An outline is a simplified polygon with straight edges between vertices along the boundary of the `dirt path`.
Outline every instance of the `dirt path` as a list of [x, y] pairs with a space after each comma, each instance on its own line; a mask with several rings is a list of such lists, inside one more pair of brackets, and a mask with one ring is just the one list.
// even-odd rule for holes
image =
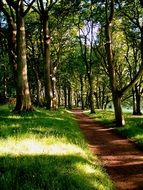
[[101, 160], [103, 164], [118, 190], [143, 190], [143, 152], [140, 151], [136, 149], [135, 145], [129, 141], [120, 137], [114, 133], [112, 129], [104, 127], [103, 125], [98, 122], [94, 121], [80, 111], [74, 111], [75, 116], [79, 123], [82, 131], [88, 141], [89, 147]]

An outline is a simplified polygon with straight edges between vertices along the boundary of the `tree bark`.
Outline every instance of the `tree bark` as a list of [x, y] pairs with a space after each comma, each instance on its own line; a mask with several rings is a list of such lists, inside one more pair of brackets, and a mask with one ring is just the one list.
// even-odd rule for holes
[[112, 43], [112, 26], [114, 11], [114, 0], [111, 0], [110, 7], [110, 14], [108, 17], [108, 4], [106, 0], [106, 21], [105, 32], [106, 42], [105, 47], [107, 56], [108, 68], [109, 75], [110, 81], [111, 90], [112, 94], [112, 98], [114, 107], [115, 119], [117, 127], [118, 126], [123, 126], [125, 124], [124, 121], [122, 112], [121, 103], [121, 96], [117, 88], [116, 79], [116, 74], [114, 60], [113, 56]]
[[72, 109], [72, 90], [70, 82], [68, 85], [68, 109]]
[[91, 113], [95, 113], [94, 105], [93, 92], [93, 82], [92, 77], [90, 72], [90, 74], [88, 73], [89, 89], [89, 97], [90, 111]]
[[141, 111], [141, 98], [140, 87], [138, 86], [139, 84], [138, 85], [136, 84], [134, 89], [132, 90], [133, 94], [133, 115], [141, 115], [142, 114]]
[[14, 18], [10, 17], [6, 20], [8, 20], [9, 30], [9, 38], [8, 42], [9, 50], [9, 61], [12, 67], [13, 71], [14, 79], [16, 85], [17, 79], [17, 64], [16, 60], [17, 62], [16, 57], [17, 59], [16, 54], [16, 32], [17, 34], [16, 24], [14, 20]]
[[64, 104], [66, 105], [64, 105], [66, 109], [67, 107], [67, 89], [65, 85], [63, 91], [64, 89]]
[[23, 12], [23, 1], [20, 1], [20, 5], [18, 5], [17, 16], [16, 14], [17, 28], [17, 93], [16, 106], [14, 110], [14, 111], [18, 112], [25, 111], [31, 111], [32, 109], [31, 99], [30, 94], [28, 81], [27, 72], [27, 66], [26, 49], [25, 31], [25, 28], [24, 17], [22, 16]]
[[133, 115], [136, 115], [137, 110], [136, 109], [136, 101], [135, 92], [134, 88], [132, 88], [132, 92], [133, 100]]
[[83, 91], [83, 79], [82, 75], [80, 75], [80, 79], [81, 91], [81, 109], [84, 110], [84, 104]]
[[45, 74], [44, 72], [45, 91], [46, 107], [47, 109], [51, 109], [51, 101], [53, 96], [52, 92], [51, 83], [51, 68], [50, 51], [50, 40], [51, 42], [49, 28], [48, 17], [48, 13], [46, 10], [43, 15], [43, 26], [44, 42], [44, 70]]
[[115, 93], [112, 94], [113, 98], [113, 101], [115, 114], [115, 118], [116, 126], [122, 127], [121, 126], [125, 125], [125, 121], [123, 116], [121, 104], [121, 98], [118, 93], [113, 92]]

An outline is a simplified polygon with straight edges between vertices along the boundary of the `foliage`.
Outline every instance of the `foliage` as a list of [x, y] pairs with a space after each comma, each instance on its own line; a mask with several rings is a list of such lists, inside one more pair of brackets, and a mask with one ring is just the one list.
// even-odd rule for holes
[[[63, 0], [49, 1], [46, 5], [45, 1], [38, 0], [31, 6], [29, 1], [24, 1], [24, 9], [30, 8], [29, 12], [24, 17], [26, 32], [26, 42], [27, 48], [26, 50], [28, 62], [28, 81], [33, 104], [43, 106], [45, 105], [45, 88], [48, 81], [43, 77], [47, 74], [49, 79], [49, 83], [51, 82], [53, 97], [56, 93], [58, 97], [64, 96], [60, 99], [66, 99], [62, 92], [60, 96], [58, 93], [63, 91], [63, 88], [68, 91], [68, 87], [71, 86], [71, 96], [74, 94], [83, 94], [84, 103], [88, 108], [90, 105], [90, 94], [92, 94], [93, 100], [97, 108], [105, 108], [110, 101], [112, 101], [111, 90], [111, 83], [109, 71], [112, 70], [108, 64], [107, 53], [104, 48], [108, 42], [106, 38], [105, 27], [107, 19], [110, 14], [110, 1], [84, 1], [86, 0], [68, 1]], [[136, 76], [142, 63], [141, 46], [142, 11], [143, 11], [139, 0], [135, 1], [112, 1], [113, 2], [114, 15], [112, 25], [111, 38], [113, 53], [113, 65], [115, 77], [116, 90], [122, 98], [122, 106], [125, 99], [127, 104], [135, 107], [138, 97], [140, 100], [137, 107], [141, 107], [142, 97], [142, 78], [138, 79], [137, 88], [135, 89], [135, 83], [129, 90], [128, 85]], [[3, 8], [3, 12], [0, 16], [0, 20], [1, 24], [0, 33], [2, 40], [0, 43], [1, 49], [1, 60], [7, 70], [6, 73], [7, 82], [5, 85], [1, 85], [0, 94], [4, 91], [6, 86], [7, 92], [5, 93], [8, 98], [16, 95], [13, 72], [10, 67], [12, 64], [9, 58], [8, 39], [8, 26], [7, 13], [11, 16], [15, 17], [14, 6], [10, 3], [5, 3], [5, 1], [1, 1], [0, 3]], [[42, 28], [43, 23], [42, 19], [47, 19], [48, 23], [46, 31], [49, 30], [50, 46], [47, 57], [45, 59], [43, 31]], [[50, 68], [49, 69], [50, 75], [45, 71], [44, 62], [49, 59]], [[1, 68], [0, 78], [2, 82], [5, 74]], [[91, 88], [88, 82], [88, 77], [92, 82]], [[77, 102], [73, 96], [72, 103]], [[39, 8], [42, 2], [44, 7]], [[93, 93], [88, 92], [92, 89]], [[133, 100], [133, 95], [136, 99]], [[78, 100], [82, 99], [80, 96]]]

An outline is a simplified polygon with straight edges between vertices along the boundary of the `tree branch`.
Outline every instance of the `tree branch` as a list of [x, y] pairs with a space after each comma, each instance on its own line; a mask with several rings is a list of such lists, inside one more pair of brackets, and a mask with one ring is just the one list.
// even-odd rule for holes
[[0, 2], [0, 8], [4, 14], [7, 18], [7, 19], [11, 16], [9, 14], [4, 7], [4, 4], [1, 0]]
[[50, 11], [55, 4], [56, 4], [58, 0], [55, 0], [53, 3], [53, 0], [50, 0], [50, 5], [48, 7], [48, 11]]
[[[40, 12], [44, 12], [44, 8], [43, 1], [42, 0], [38, 0], [38, 5]], [[41, 7], [41, 11], [40, 9]]]
[[[36, 0], [32, 0], [30, 4], [28, 5], [27, 3], [28, 6], [26, 10], [24, 11], [23, 16], [25, 16], [29, 11], [35, 1]], [[24, 2], [26, 3], [25, 0]]]
[[15, 10], [17, 9], [17, 6], [19, 2], [19, 0], [16, 2], [14, 0], [8, 1], [10, 0], [6, 0], [7, 4], [10, 6]]
[[143, 8], [143, 0], [140, 0], [141, 7]]
[[110, 7], [110, 13], [108, 21], [109, 19], [109, 22], [112, 22], [114, 14], [114, 0], [111, 0]]
[[32, 6], [32, 9], [40, 15], [40, 11], [37, 9], [35, 8], [37, 7]]
[[133, 79], [132, 81], [131, 79], [131, 81], [128, 85], [123, 88], [122, 89], [120, 92], [121, 96], [124, 94], [136, 84], [142, 75], [143, 73], [143, 65], [142, 63], [138, 72]]

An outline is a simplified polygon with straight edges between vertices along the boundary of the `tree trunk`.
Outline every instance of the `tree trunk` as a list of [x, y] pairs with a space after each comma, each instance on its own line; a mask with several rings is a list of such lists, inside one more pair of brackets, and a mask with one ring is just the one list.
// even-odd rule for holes
[[89, 89], [89, 101], [90, 109], [90, 113], [95, 113], [94, 105], [93, 92], [93, 82], [92, 78], [91, 73], [88, 73]]
[[37, 89], [36, 87], [37, 93], [36, 101], [38, 106], [42, 106], [43, 104], [43, 102], [41, 100], [41, 82], [39, 78], [38, 73], [36, 73], [36, 79], [37, 79], [36, 83]]
[[141, 97], [139, 93], [138, 92], [136, 96], [137, 108], [137, 115], [141, 115], [142, 114], [141, 111]]
[[83, 80], [82, 75], [80, 75], [80, 79], [81, 91], [81, 109], [84, 110], [84, 105], [83, 92]]
[[141, 96], [140, 89], [136, 83], [134, 90], [133, 88], [132, 92], [133, 90], [133, 115], [141, 115]]
[[13, 71], [14, 79], [16, 85], [17, 82], [17, 70], [16, 55], [16, 35], [17, 31], [16, 28], [16, 24], [13, 18], [11, 16], [9, 19], [8, 17], [9, 32], [9, 38], [8, 42], [9, 52], [9, 61], [12, 67]]
[[115, 93], [114, 91], [113, 96], [113, 102], [114, 106], [115, 118], [116, 126], [120, 126], [119, 127], [124, 125], [125, 123], [122, 112], [121, 102], [121, 98], [116, 91]]
[[58, 96], [58, 107], [60, 107], [61, 103], [61, 87], [59, 82], [58, 89], [58, 94], [57, 92]]
[[68, 109], [72, 109], [72, 90], [70, 82], [68, 85]]
[[119, 95], [119, 92], [117, 88], [116, 77], [115, 65], [113, 56], [112, 43], [112, 24], [114, 12], [114, 0], [112, 0], [110, 4], [110, 14], [107, 18], [109, 5], [106, 0], [106, 20], [105, 33], [106, 41], [105, 48], [107, 56], [108, 68], [109, 75], [110, 79], [110, 83], [112, 95], [112, 98], [114, 107], [115, 117], [116, 125], [119, 126], [123, 126], [125, 123], [123, 119], [123, 117], [121, 105], [121, 95]]
[[96, 108], [99, 109], [99, 105], [98, 92], [97, 91], [98, 89], [96, 87], [96, 92], [94, 92], [94, 94], [96, 101]]
[[132, 89], [133, 101], [133, 115], [136, 115], [137, 112], [136, 107], [136, 102], [135, 91], [133, 87]]
[[67, 89], [65, 85], [64, 90], [64, 100], [65, 108], [67, 108]]
[[102, 100], [101, 105], [102, 109], [104, 109], [105, 101], [105, 88], [106, 87], [102, 86], [102, 93], [101, 91], [102, 96]]
[[58, 108], [58, 104], [59, 106], [58, 101], [58, 95], [56, 87], [56, 77], [52, 77], [52, 90], [53, 92], [52, 93], [51, 106], [52, 109], [57, 110]]
[[50, 77], [51, 72], [49, 71], [51, 71], [51, 67], [50, 52], [50, 38], [48, 22], [48, 13], [46, 10], [45, 13], [43, 16], [43, 26], [44, 42], [44, 73], [45, 71], [44, 75], [45, 79], [44, 78], [45, 86], [45, 91], [46, 107], [47, 109], [51, 109], [51, 102], [53, 95], [52, 96], [51, 80], [51, 75]]
[[51, 83], [52, 87], [51, 85], [52, 91], [51, 107], [55, 110], [59, 109], [58, 108], [58, 98], [57, 85], [56, 72], [57, 70], [55, 66], [54, 70], [51, 65], [51, 76], [52, 74], [51, 79], [52, 77]]
[[108, 96], [106, 96], [105, 105], [104, 104], [104, 109], [106, 109], [108, 104], [110, 101]]
[[27, 66], [26, 49], [25, 32], [25, 28], [24, 17], [22, 17], [23, 9], [23, 1], [21, 1], [17, 11], [17, 49], [17, 93], [16, 106], [14, 110], [14, 111], [19, 112], [24, 111], [28, 111], [32, 110], [31, 98], [30, 95], [29, 87], [27, 75]]

